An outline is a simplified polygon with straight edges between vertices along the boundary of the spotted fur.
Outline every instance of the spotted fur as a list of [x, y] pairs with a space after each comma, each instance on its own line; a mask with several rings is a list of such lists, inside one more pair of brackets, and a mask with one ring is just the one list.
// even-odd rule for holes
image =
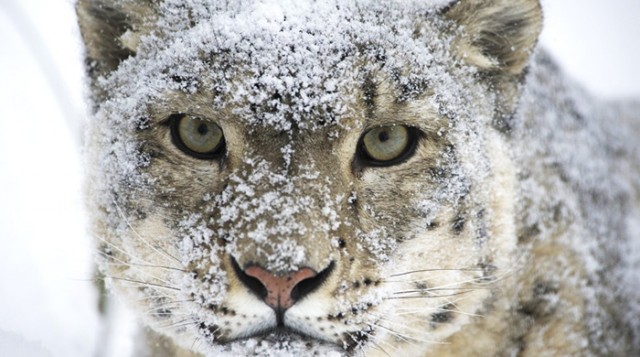
[[[287, 355], [331, 354], [376, 356], [633, 355], [640, 350], [639, 311], [632, 272], [640, 267], [623, 250], [637, 240], [640, 205], [640, 150], [629, 135], [639, 128], [629, 107], [583, 111], [590, 97], [563, 81], [560, 71], [535, 44], [543, 21], [537, 0], [460, 0], [438, 5], [409, 2], [405, 5], [365, 0], [306, 4], [307, 12], [290, 11], [303, 19], [277, 15], [255, 25], [260, 31], [234, 24], [234, 16], [259, 16], [260, 2], [79, 0], [76, 8], [86, 51], [94, 112], [87, 138], [88, 168], [87, 195], [100, 257], [99, 266], [110, 288], [127, 299], [148, 327], [138, 349], [152, 356]], [[226, 155], [208, 162], [186, 155], [172, 141], [172, 116], [194, 114], [217, 123], [225, 133]], [[418, 131], [416, 147], [406, 159], [392, 165], [373, 165], [361, 156], [360, 137], [372, 127], [403, 125]], [[279, 278], [307, 268], [323, 276], [317, 287], [296, 286], [308, 292], [287, 310], [269, 307], [258, 281], [245, 273], [250, 266], [265, 268]], [[618, 120], [625, 130], [612, 131], [608, 120]], [[574, 136], [584, 145], [566, 145]], [[323, 26], [312, 26], [319, 17]]]

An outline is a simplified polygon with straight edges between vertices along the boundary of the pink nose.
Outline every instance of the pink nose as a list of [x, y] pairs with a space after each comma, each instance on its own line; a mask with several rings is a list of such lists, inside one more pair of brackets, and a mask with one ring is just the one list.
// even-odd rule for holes
[[275, 276], [270, 272], [258, 266], [252, 266], [244, 270], [245, 275], [258, 279], [267, 291], [267, 294], [264, 300], [268, 305], [277, 310], [281, 309], [285, 310], [292, 306], [296, 301], [296, 297], [293, 296], [292, 292], [297, 285], [301, 282], [308, 279], [314, 278], [318, 273], [309, 268], [304, 268], [281, 277]]

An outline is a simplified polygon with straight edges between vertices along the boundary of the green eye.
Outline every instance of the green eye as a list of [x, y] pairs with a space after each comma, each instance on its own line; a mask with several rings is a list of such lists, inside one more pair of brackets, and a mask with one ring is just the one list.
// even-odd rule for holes
[[221, 128], [216, 124], [210, 121], [196, 116], [180, 114], [171, 117], [171, 128], [172, 140], [177, 147], [187, 154], [196, 158], [207, 160], [211, 160], [219, 158], [225, 153], [225, 144], [224, 135]]
[[416, 129], [400, 125], [394, 125], [392, 126], [385, 126], [374, 128], [366, 132], [361, 139], [360, 150], [362, 158], [367, 164], [374, 166], [388, 166], [400, 163], [409, 157], [414, 151], [417, 140]]

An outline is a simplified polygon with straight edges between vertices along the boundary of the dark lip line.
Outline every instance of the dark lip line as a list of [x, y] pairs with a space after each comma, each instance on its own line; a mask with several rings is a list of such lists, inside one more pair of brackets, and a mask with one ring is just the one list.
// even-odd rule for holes
[[267, 328], [248, 336], [240, 338], [236, 338], [224, 341], [216, 341], [225, 345], [233, 344], [231, 343], [245, 341], [251, 339], [261, 339], [270, 341], [269, 336], [273, 334], [276, 338], [284, 336], [291, 336], [299, 338], [303, 340], [303, 342], [308, 342], [312, 341], [320, 345], [330, 346], [341, 350], [341, 355], [346, 356], [355, 356], [354, 351], [346, 350], [343, 345], [327, 340], [315, 338], [299, 331], [297, 331], [289, 327], [278, 326], [278, 327]]
[[323, 340], [318, 339], [291, 328], [287, 326], [277, 326], [263, 329], [248, 336], [237, 338], [231, 339], [224, 342], [227, 343], [231, 343], [250, 339], [255, 338], [261, 338], [266, 339], [269, 335], [274, 334], [277, 336], [286, 335], [294, 335], [297, 337], [304, 339], [308, 339], [324, 343], [329, 343], [338, 346], [338, 345], [329, 341]]

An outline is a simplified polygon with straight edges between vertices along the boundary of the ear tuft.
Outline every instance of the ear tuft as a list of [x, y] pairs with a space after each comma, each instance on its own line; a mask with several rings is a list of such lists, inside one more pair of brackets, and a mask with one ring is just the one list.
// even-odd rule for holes
[[115, 69], [121, 61], [133, 54], [130, 50], [121, 45], [117, 39], [130, 29], [126, 15], [117, 8], [111, 4], [108, 5], [101, 1], [81, 0], [76, 4], [76, 10], [79, 22], [82, 37], [86, 47], [87, 61], [92, 63], [90, 71], [96, 71], [101, 74], [109, 72]]
[[129, 1], [99, 0], [79, 0], [76, 5], [76, 11], [83, 41], [86, 47], [87, 69], [92, 81], [101, 75], [105, 75], [116, 69], [123, 60], [135, 55], [136, 49], [145, 19], [149, 18], [152, 10], [150, 0]]
[[458, 53], [467, 63], [487, 72], [499, 72], [510, 75], [518, 75], [522, 73], [535, 46], [542, 24], [542, 11], [538, 0], [458, 0], [443, 10], [444, 16], [461, 26], [462, 34], [458, 39], [456, 46]]

